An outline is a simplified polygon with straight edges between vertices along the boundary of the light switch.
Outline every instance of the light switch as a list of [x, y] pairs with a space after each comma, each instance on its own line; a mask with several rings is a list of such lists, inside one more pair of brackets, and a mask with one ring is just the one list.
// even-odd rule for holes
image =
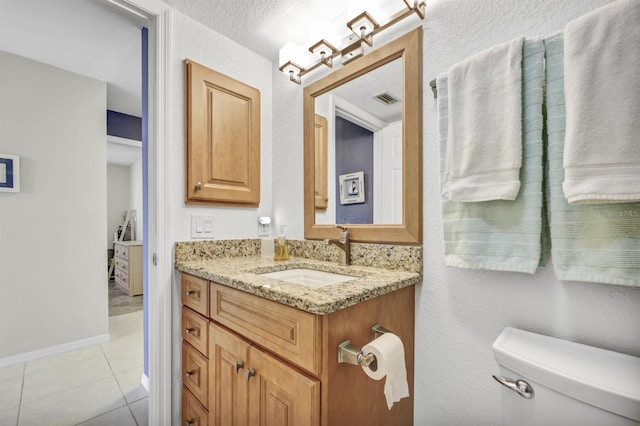
[[211, 215], [193, 214], [191, 216], [191, 238], [214, 238], [215, 222], [215, 216]]

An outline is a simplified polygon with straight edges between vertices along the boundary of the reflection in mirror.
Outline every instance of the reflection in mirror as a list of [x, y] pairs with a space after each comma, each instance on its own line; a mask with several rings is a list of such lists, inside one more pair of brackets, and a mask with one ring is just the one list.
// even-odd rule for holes
[[[415, 30], [359, 58], [304, 88], [304, 210], [305, 239], [335, 238], [340, 234], [335, 224], [348, 225], [352, 241], [367, 242], [416, 244], [422, 243], [422, 53], [422, 27]], [[376, 95], [388, 102], [393, 98], [399, 100], [394, 105], [386, 106], [371, 97]]]
[[[315, 224], [402, 224], [402, 58], [398, 58], [315, 98], [316, 130], [316, 185]], [[358, 181], [364, 192], [353, 193], [352, 188], [341, 185], [341, 177], [360, 172], [364, 175], [362, 181]]]

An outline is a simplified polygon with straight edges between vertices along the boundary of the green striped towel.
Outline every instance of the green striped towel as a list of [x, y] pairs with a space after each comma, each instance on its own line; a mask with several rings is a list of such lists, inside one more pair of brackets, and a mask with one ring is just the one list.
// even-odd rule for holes
[[558, 279], [595, 282], [633, 286], [640, 286], [640, 203], [570, 205], [564, 196], [562, 185], [564, 176], [563, 159], [566, 120], [565, 111], [563, 57], [563, 35], [559, 34], [545, 39], [547, 86], [546, 99], [547, 107], [548, 161], [547, 196], [548, 214], [551, 236], [552, 256], [555, 273]]
[[[542, 141], [543, 127], [542, 105], [543, 97], [543, 72], [544, 42], [540, 40], [525, 40], [523, 47], [522, 78], [522, 89], [523, 107], [522, 111], [523, 159], [520, 174], [521, 188], [515, 201], [498, 200], [470, 203], [451, 201], [441, 196], [443, 223], [445, 264], [450, 266], [473, 269], [522, 272], [534, 274], [541, 260], [542, 217], [543, 205], [543, 145]], [[440, 163], [442, 184], [447, 137], [448, 119], [448, 101], [447, 78], [445, 74], [437, 78], [438, 108], [438, 121], [440, 140]], [[486, 101], [491, 102], [490, 96]]]

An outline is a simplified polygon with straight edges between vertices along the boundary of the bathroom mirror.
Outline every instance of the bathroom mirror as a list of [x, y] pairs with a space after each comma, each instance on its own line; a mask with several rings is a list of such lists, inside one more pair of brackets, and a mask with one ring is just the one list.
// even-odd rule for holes
[[[348, 227], [353, 241], [387, 243], [420, 244], [422, 240], [422, 79], [421, 64], [422, 28], [418, 28], [350, 63], [304, 88], [304, 182], [305, 238], [310, 239], [336, 238], [339, 234], [336, 224]], [[381, 104], [372, 110], [365, 105], [379, 103], [367, 99], [381, 94], [381, 101], [390, 101], [390, 97], [399, 100], [388, 108]], [[351, 135], [364, 133], [365, 142], [343, 142], [343, 135]], [[362, 156], [367, 158], [363, 165]]]

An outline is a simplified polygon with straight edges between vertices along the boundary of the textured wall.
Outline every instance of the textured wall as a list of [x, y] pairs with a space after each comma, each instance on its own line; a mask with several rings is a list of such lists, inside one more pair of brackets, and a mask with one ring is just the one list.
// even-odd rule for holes
[[[215, 239], [255, 238], [257, 234], [257, 215], [271, 215], [272, 207], [271, 171], [272, 131], [272, 101], [271, 62], [180, 13], [172, 10], [170, 33], [171, 37], [170, 66], [170, 121], [169, 136], [170, 144], [168, 172], [174, 177], [169, 187], [170, 204], [174, 207], [170, 213], [173, 225], [171, 240], [176, 241], [190, 241], [191, 213], [210, 214], [216, 216], [215, 231]], [[188, 206], [184, 204], [184, 153], [185, 149], [184, 132], [184, 82], [183, 61], [186, 57], [256, 88], [261, 91], [261, 198], [259, 208]], [[173, 316], [173, 366], [175, 384], [180, 382], [180, 301], [178, 277], [174, 275]], [[180, 386], [173, 388], [173, 409], [174, 423], [179, 425], [180, 403]]]
[[[457, 62], [481, 50], [520, 35], [545, 36], [561, 30], [568, 21], [608, 2], [604, 0], [545, 0], [524, 2], [519, 0], [435, 0], [428, 3], [424, 29], [423, 97], [424, 129], [424, 283], [417, 288], [415, 410], [415, 425], [472, 425], [501, 423], [498, 385], [489, 377], [498, 370], [491, 349], [492, 342], [506, 326], [512, 326], [640, 356], [640, 289], [579, 282], [561, 282], [555, 279], [551, 265], [533, 276], [513, 273], [479, 272], [446, 267], [443, 260], [442, 231], [440, 216], [438, 149], [436, 119], [436, 104], [428, 84], [430, 80]], [[288, 223], [293, 238], [303, 238], [302, 191], [295, 182], [302, 172], [302, 90], [274, 68], [274, 140], [279, 142], [274, 148], [274, 209], [277, 219]]]

